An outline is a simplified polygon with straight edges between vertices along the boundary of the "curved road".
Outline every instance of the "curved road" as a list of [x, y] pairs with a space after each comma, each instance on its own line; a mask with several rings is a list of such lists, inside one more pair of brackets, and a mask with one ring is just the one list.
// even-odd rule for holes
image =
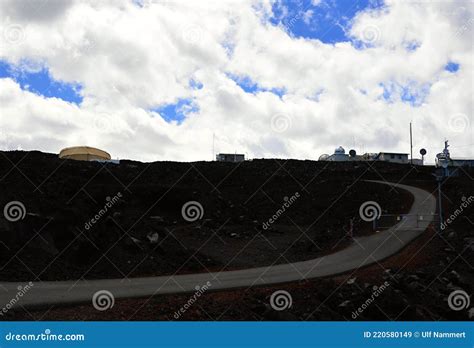
[[[335, 253], [311, 260], [287, 264], [233, 271], [140, 278], [123, 279], [35, 282], [32, 288], [19, 299], [13, 307], [18, 306], [27, 307], [90, 302], [94, 294], [100, 290], [108, 290], [117, 298], [146, 297], [154, 295], [190, 292], [194, 292], [196, 287], [211, 282], [210, 290], [226, 289], [289, 282], [338, 274], [369, 265], [382, 260], [396, 253], [422, 233], [432, 221], [436, 208], [436, 199], [426, 191], [410, 186], [398, 184], [389, 184], [410, 192], [414, 197], [414, 202], [407, 218], [391, 228], [373, 235], [355, 238], [355, 242], [348, 247]], [[2, 282], [0, 286], [0, 310], [5, 304], [14, 302], [18, 292], [18, 286], [25, 286], [25, 282], [20, 283]], [[423, 220], [416, 221], [417, 217], [412, 215], [423, 215]], [[387, 184], [381, 181], [374, 181], [374, 183]]]

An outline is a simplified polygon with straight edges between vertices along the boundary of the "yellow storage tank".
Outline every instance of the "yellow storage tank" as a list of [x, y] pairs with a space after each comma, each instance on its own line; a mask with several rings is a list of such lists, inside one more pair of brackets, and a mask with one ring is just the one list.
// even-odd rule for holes
[[71, 147], [63, 149], [59, 154], [59, 158], [63, 159], [67, 159], [87, 161], [92, 161], [96, 160], [103, 161], [110, 161], [111, 159], [110, 154], [102, 150], [96, 148], [85, 146], [79, 146], [77, 147]]

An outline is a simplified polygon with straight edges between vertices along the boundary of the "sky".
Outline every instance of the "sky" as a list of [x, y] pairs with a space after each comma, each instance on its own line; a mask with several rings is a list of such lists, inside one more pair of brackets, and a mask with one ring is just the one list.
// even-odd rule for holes
[[473, 102], [473, 47], [474, 5], [473, 1], [379, 0], [240, 0], [201, 1], [178, 0], [1, 0], [0, 5], [0, 150], [37, 150], [55, 153], [68, 146], [87, 145], [104, 149], [117, 158], [151, 161], [163, 160], [186, 161], [212, 160], [214, 152], [244, 153], [249, 158], [279, 158], [318, 159], [321, 154], [330, 154], [340, 145], [359, 153], [384, 151], [409, 152], [409, 122], [413, 123], [415, 155], [421, 147], [426, 149], [429, 163], [442, 148], [445, 139], [450, 140], [452, 157], [474, 157]]

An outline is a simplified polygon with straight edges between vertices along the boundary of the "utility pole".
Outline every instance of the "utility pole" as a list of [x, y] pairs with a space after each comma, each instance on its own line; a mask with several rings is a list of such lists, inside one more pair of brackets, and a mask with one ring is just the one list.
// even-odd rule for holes
[[440, 177], [438, 180], [438, 201], [439, 207], [438, 205], [439, 213], [439, 220], [440, 218], [439, 225], [439, 231], [441, 234], [443, 222], [442, 202], [442, 192], [441, 190], [443, 177]]
[[413, 145], [412, 128], [412, 122], [410, 122], [410, 150], [411, 158], [410, 156], [411, 160], [410, 161], [413, 166]]

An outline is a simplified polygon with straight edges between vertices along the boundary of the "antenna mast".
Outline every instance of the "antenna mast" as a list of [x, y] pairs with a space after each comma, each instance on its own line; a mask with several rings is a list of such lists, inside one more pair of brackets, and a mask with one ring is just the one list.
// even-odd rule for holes
[[215, 133], [213, 133], [212, 148], [212, 156], [211, 161], [214, 161], [215, 159]]
[[413, 145], [412, 128], [412, 122], [410, 122], [410, 148], [411, 159], [410, 161], [412, 165], [413, 163]]

